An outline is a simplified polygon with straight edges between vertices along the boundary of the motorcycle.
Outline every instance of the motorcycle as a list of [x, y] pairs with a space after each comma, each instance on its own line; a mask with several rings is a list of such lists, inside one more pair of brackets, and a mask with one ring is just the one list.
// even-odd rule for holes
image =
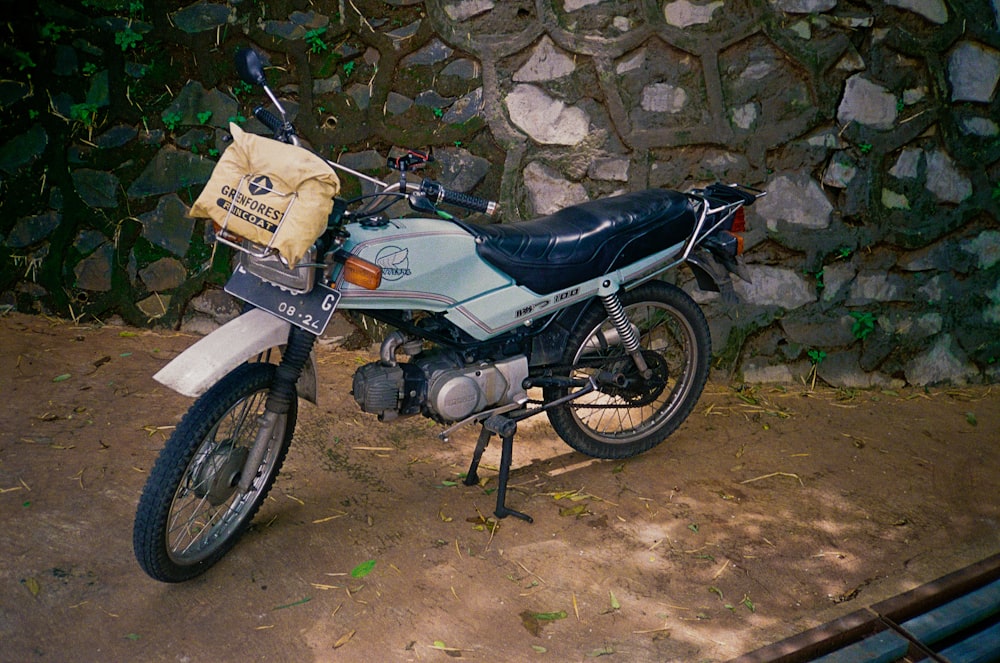
[[[463, 425], [480, 425], [481, 430], [464, 483], [477, 485], [479, 460], [494, 434], [502, 441], [495, 516], [531, 517], [506, 505], [507, 486], [518, 422], [545, 412], [554, 431], [573, 449], [595, 458], [624, 459], [651, 449], [674, 432], [695, 407], [709, 374], [710, 334], [703, 312], [685, 291], [657, 278], [686, 263], [701, 287], [734, 298], [730, 273], [740, 275], [744, 210], [765, 192], [743, 185], [718, 183], [685, 193], [654, 189], [585, 202], [532, 221], [503, 224], [475, 224], [440, 209], [445, 204], [492, 216], [496, 202], [451, 190], [428, 178], [416, 183], [406, 178], [432, 158], [414, 149], [387, 162], [400, 176], [394, 185], [325, 160], [336, 171], [362, 179], [373, 191], [351, 201], [336, 198], [325, 229], [294, 268], [274, 249], [247, 241], [224, 227], [215, 227], [215, 240], [239, 250], [239, 261], [225, 290], [248, 303], [247, 312], [204, 337], [161, 369], [153, 378], [177, 392], [197, 398], [161, 450], [138, 503], [132, 543], [140, 567], [155, 580], [178, 583], [202, 574], [225, 555], [247, 529], [277, 477], [294, 434], [299, 398], [316, 403], [317, 381], [314, 346], [336, 310], [359, 311], [394, 328], [380, 346], [379, 359], [356, 369], [351, 392], [361, 410], [386, 421], [418, 413], [445, 425], [441, 440]], [[241, 49], [235, 61], [242, 80], [262, 87], [279, 115], [258, 106], [253, 113], [281, 143], [301, 145], [278, 99], [266, 84], [260, 57], [252, 49]], [[387, 210], [404, 200], [418, 215], [389, 218]]]

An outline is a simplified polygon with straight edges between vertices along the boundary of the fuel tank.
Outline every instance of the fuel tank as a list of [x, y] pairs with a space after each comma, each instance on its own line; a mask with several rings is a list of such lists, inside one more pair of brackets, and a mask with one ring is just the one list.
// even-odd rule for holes
[[382, 283], [376, 291], [369, 290], [338, 280], [337, 287], [343, 296], [339, 305], [343, 308], [376, 309], [417, 309], [440, 312], [489, 292], [514, 286], [513, 280], [480, 259], [476, 252], [474, 237], [461, 227], [444, 220], [417, 218], [394, 219], [381, 226], [346, 225], [345, 230], [351, 234], [344, 247], [349, 252], [379, 266], [382, 271]]

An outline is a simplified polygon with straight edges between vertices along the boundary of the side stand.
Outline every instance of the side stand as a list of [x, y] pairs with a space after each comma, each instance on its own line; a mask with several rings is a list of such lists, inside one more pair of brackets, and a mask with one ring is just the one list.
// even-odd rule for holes
[[513, 438], [517, 431], [517, 421], [503, 415], [494, 415], [485, 420], [482, 425], [483, 427], [476, 445], [470, 467], [463, 483], [468, 486], [476, 485], [479, 481], [477, 470], [482, 456], [493, 434], [497, 434], [502, 439], [502, 448], [498, 482], [496, 509], [494, 513], [499, 518], [514, 516], [530, 523], [534, 520], [527, 514], [508, 508], [505, 503], [510, 468], [512, 461], [512, 454]]

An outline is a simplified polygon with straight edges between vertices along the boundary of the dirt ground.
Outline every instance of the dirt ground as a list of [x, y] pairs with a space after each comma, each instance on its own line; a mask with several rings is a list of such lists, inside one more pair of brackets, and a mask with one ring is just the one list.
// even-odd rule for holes
[[[12, 314], [0, 318], [0, 526], [0, 658], [4, 661], [442, 661], [454, 658], [491, 661], [721, 661], [770, 643], [956, 570], [1000, 551], [1000, 389], [983, 387], [890, 392], [782, 389], [711, 383], [688, 422], [663, 445], [628, 462], [595, 461], [569, 450], [543, 421], [523, 425], [516, 443], [509, 505], [535, 516], [533, 525], [512, 519], [483, 525], [492, 513], [500, 444], [492, 444], [484, 459], [485, 487], [465, 487], [460, 483], [477, 434], [472, 428], [441, 443], [437, 424], [416, 417], [385, 425], [359, 411], [348, 393], [353, 369], [374, 357], [368, 352], [320, 351], [320, 406], [302, 405], [298, 430], [284, 470], [250, 532], [227, 558], [202, 577], [182, 585], [159, 584], [142, 574], [131, 553], [134, 507], [157, 452], [190, 401], [159, 386], [149, 376], [195, 338], [112, 326], [75, 326], [69, 322]], [[376, 561], [370, 575], [356, 580], [349, 572], [367, 559]]]

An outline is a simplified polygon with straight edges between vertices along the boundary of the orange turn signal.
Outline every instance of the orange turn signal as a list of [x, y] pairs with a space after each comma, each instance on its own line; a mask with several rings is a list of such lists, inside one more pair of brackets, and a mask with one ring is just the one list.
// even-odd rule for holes
[[380, 267], [374, 264], [355, 256], [349, 256], [344, 263], [344, 280], [348, 282], [370, 290], [374, 290], [378, 288], [381, 282], [382, 276], [382, 271]]
[[734, 214], [730, 230], [734, 233], [744, 232], [746, 225], [744, 208], [740, 207]]

